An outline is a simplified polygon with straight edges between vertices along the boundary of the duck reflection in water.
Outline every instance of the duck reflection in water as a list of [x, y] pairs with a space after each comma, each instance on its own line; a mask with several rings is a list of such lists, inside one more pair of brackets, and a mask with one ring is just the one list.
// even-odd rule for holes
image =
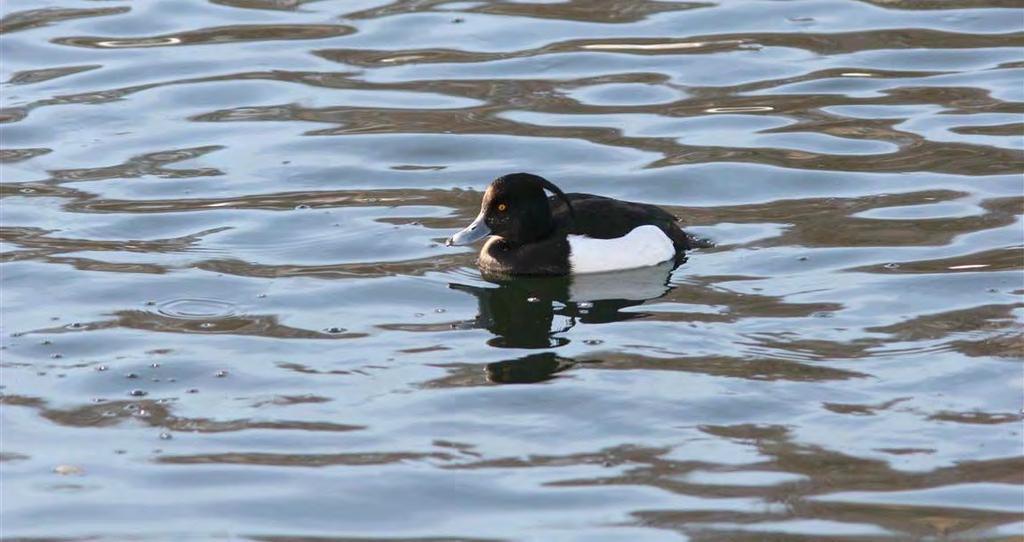
[[[672, 270], [681, 262], [670, 261], [656, 266], [609, 273], [589, 274], [560, 277], [510, 277], [484, 274], [483, 278], [497, 287], [486, 287], [452, 283], [448, 287], [477, 296], [480, 314], [472, 321], [465, 322], [460, 328], [484, 328], [496, 335], [487, 342], [492, 347], [538, 349], [563, 346], [571, 341], [564, 335], [579, 323], [598, 324], [629, 320], [646, 316], [643, 312], [622, 312], [624, 308], [641, 305], [647, 301], [661, 297], [671, 290], [670, 279]], [[546, 353], [489, 364], [487, 368], [488, 378], [496, 382], [538, 382], [557, 372], [562, 371], [576, 364], [573, 360]]]
[[486, 378], [489, 382], [505, 384], [517, 383], [521, 384], [542, 382], [553, 378], [556, 374], [571, 368], [581, 362], [568, 358], [560, 357], [551, 352], [544, 352], [529, 355], [518, 358], [489, 363], [485, 367]]

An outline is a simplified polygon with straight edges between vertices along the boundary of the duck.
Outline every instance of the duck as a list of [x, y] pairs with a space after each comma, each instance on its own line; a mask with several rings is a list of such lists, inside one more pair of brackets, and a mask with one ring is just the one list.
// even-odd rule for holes
[[687, 250], [710, 246], [710, 242], [688, 234], [679, 226], [677, 217], [656, 206], [583, 193], [565, 193], [549, 180], [534, 174], [522, 172], [503, 175], [491, 182], [483, 195], [479, 214], [469, 225], [446, 240], [446, 246], [466, 246], [487, 238], [480, 251], [477, 264], [483, 272], [498, 275], [558, 276], [617, 271], [658, 265], [669, 260], [681, 262]]

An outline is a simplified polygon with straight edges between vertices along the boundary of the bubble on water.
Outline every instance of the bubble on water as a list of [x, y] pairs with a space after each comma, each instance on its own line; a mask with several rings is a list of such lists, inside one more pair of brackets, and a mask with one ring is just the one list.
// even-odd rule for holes
[[148, 417], [150, 416], [150, 412], [146, 410], [142, 409], [141, 409], [135, 413], [135, 416], [140, 417]]
[[187, 390], [186, 389], [186, 393], [193, 394], [195, 394], [199, 392], [200, 391], [196, 388], [191, 388]]
[[267, 294], [263, 293], [259, 294], [258, 293], [257, 298], [263, 299], [262, 298], [267, 298]]
[[34, 193], [35, 191], [34, 189], [30, 188], [21, 188], [19, 191], [19, 192], [24, 193]]
[[900, 264], [896, 263], [885, 263], [883, 267], [887, 269], [896, 269], [900, 267]]
[[442, 308], [436, 308], [434, 312], [439, 314], [447, 312], [446, 311], [446, 309]]
[[306, 204], [300, 204], [296, 206], [295, 205], [295, 210], [307, 210], [311, 208], [310, 205]]
[[214, 328], [217, 324], [210, 322], [204, 322], [200, 324], [200, 327], [206, 329]]
[[64, 357], [63, 354], [57, 353], [55, 353], [50, 356], [50, 357], [54, 359], [60, 359]]
[[102, 364], [95, 367], [95, 370], [100, 371], [106, 371], [110, 368], [106, 365], [102, 365]]
[[166, 37], [131, 38], [96, 41], [95, 46], [105, 48], [126, 48], [149, 47], [155, 47], [173, 45], [182, 43], [182, 38], [178, 37], [170, 36]]
[[775, 109], [770, 106], [735, 106], [733, 107], [716, 107], [705, 109], [705, 112], [712, 113], [740, 113], [773, 111]]
[[345, 328], [337, 327], [329, 327], [324, 330], [324, 331], [331, 334], [338, 334], [343, 333], [347, 330]]
[[170, 440], [173, 438], [171, 434], [166, 432], [161, 432], [158, 437], [162, 440]]
[[146, 301], [144, 304], [147, 306], [154, 306], [158, 303], [155, 301], [149, 300], [151, 301]]
[[591, 302], [580, 302], [576, 305], [581, 309], [588, 309], [593, 308], [594, 304]]
[[45, 346], [47, 345], [51, 345], [53, 344], [52, 341], [48, 340], [42, 340], [40, 344]]
[[215, 373], [215, 377], [219, 378], [223, 378], [227, 376], [228, 376], [228, 372], [225, 370], [220, 370]]
[[125, 374], [125, 378], [131, 379], [135, 379], [139, 378], [139, 377], [138, 373], [130, 372]]
[[150, 364], [151, 369], [152, 368], [159, 368], [160, 366], [160, 364], [156, 362], [154, 362]]
[[161, 315], [177, 319], [196, 320], [213, 320], [227, 318], [236, 315], [237, 307], [232, 303], [222, 300], [206, 298], [181, 298], [160, 303], [156, 311]]
[[84, 472], [82, 468], [77, 466], [71, 465], [64, 464], [58, 465], [53, 469], [53, 473], [63, 476], [80, 475]]
[[538, 303], [541, 301], [540, 298], [533, 296], [529, 297], [528, 296], [527, 301], [530, 303]]
[[66, 327], [76, 329], [83, 327], [83, 324], [78, 322], [73, 322]]
[[579, 314], [584, 315], [589, 314], [590, 311], [587, 309], [581, 309], [577, 312], [579, 312]]
[[136, 397], [142, 397], [148, 395], [148, 392], [145, 391], [140, 389], [134, 389], [129, 392], [130, 397], [131, 396]]
[[594, 339], [588, 339], [583, 341], [586, 345], [594, 346], [598, 345], [603, 344], [604, 340]]

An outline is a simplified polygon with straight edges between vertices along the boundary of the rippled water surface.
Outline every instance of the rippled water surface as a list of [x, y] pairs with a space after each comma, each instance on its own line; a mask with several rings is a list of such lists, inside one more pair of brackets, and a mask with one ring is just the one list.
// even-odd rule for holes
[[[646, 540], [1019, 539], [1024, 536], [1024, 453], [1022, 447], [1024, 128], [1024, 11], [1012, 0], [594, 1], [292, 0], [5, 0], [2, 4], [2, 418], [2, 533], [7, 540]], [[683, 265], [564, 279], [486, 280], [476, 268], [473, 249], [443, 247], [443, 239], [475, 217], [483, 189], [497, 175], [522, 170], [543, 174], [564, 189], [659, 204], [718, 245], [692, 252]]]

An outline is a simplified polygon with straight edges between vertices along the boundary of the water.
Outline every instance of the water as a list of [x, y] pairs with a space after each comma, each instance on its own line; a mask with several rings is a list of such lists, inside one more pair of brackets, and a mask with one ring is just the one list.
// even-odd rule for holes
[[[1024, 13], [1011, 1], [516, 2], [232, 0], [7, 0], [2, 7], [3, 298], [2, 537], [57, 540], [646, 540], [1014, 539], [1024, 536], [1024, 453], [1022, 445], [1024, 122]], [[718, 242], [681, 265], [578, 279], [488, 281], [476, 269], [472, 250], [443, 247], [443, 239], [475, 217], [483, 188], [500, 173], [539, 172], [563, 188], [658, 204], [686, 219], [687, 229]]]

